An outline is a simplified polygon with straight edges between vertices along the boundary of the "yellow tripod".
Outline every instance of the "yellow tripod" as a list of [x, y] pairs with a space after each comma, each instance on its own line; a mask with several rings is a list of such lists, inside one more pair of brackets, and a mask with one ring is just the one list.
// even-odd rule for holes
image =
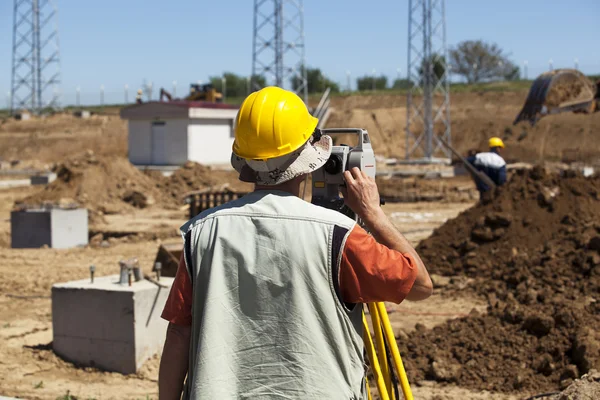
[[[401, 387], [405, 400], [414, 400], [407, 377], [388, 316], [385, 306], [382, 302], [378, 303], [369, 303], [368, 307], [371, 318], [375, 339], [374, 345], [367, 319], [363, 312], [363, 335], [367, 356], [369, 359], [380, 397], [383, 400], [396, 400], [395, 393], [392, 387], [392, 378], [393, 371], [388, 363], [388, 358], [386, 352], [386, 341], [392, 357], [393, 368], [398, 375]], [[371, 394], [367, 382], [367, 387], [369, 398], [371, 400]]]

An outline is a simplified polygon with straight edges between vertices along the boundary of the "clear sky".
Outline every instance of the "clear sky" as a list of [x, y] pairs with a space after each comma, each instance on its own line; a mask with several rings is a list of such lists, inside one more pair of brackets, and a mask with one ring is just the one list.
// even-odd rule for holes
[[[187, 90], [188, 84], [227, 71], [249, 75], [251, 70], [253, 7], [253, 0], [226, 0], [216, 1], [182, 0], [171, 1], [161, 0], [53, 0], [58, 4], [61, 54], [63, 103], [74, 103], [76, 86], [81, 86], [82, 103], [98, 103], [100, 86], [105, 85], [105, 102], [122, 102], [124, 84], [130, 84], [130, 100], [144, 79], [170, 89], [174, 80], [178, 81], [178, 93]], [[579, 59], [579, 68], [585, 73], [600, 73], [599, 27], [600, 23], [600, 0], [506, 0], [500, 1], [478, 0], [447, 0], [446, 4], [447, 20], [447, 42], [451, 46], [463, 40], [478, 39], [497, 42], [520, 67], [527, 59], [530, 78], [548, 69], [549, 58], [553, 60], [555, 68], [573, 67], [575, 58]], [[407, 62], [408, 0], [304, 0], [305, 36], [307, 65], [321, 68], [325, 74], [345, 87], [347, 70], [351, 71], [352, 79], [376, 71], [395, 79], [399, 67], [405, 74]], [[12, 0], [1, 0], [0, 8], [0, 108], [4, 107], [6, 94], [10, 89], [12, 53]]]

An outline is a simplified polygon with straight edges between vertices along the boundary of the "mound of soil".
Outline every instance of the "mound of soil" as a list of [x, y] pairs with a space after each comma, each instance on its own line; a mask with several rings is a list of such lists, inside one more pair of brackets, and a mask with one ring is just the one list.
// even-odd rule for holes
[[584, 376], [579, 380], [577, 380], [561, 393], [551, 399], [553, 400], [581, 400], [600, 399], [600, 373], [595, 370]]
[[437, 229], [431, 237], [421, 243], [417, 250], [432, 273], [444, 275], [466, 275], [470, 280], [469, 289], [487, 297], [489, 304], [487, 316], [473, 315], [448, 322], [431, 330], [417, 329], [404, 344], [408, 367], [418, 379], [431, 379], [444, 382], [459, 382], [461, 386], [502, 391], [538, 390], [543, 391], [563, 389], [575, 379], [591, 369], [600, 367], [600, 240], [600, 181], [597, 177], [589, 179], [573, 173], [564, 176], [546, 174], [542, 168], [537, 167], [530, 171], [519, 171], [499, 193], [494, 203], [477, 205]]
[[598, 333], [600, 308], [597, 304], [578, 309], [569, 304], [538, 305], [526, 307], [512, 301], [490, 309], [487, 315], [478, 315], [474, 312], [470, 316], [449, 321], [430, 330], [418, 325], [416, 331], [410, 334], [408, 339], [398, 341], [410, 378], [417, 382], [424, 379], [458, 384], [465, 387], [503, 392], [535, 391], [546, 392], [564, 388], [592, 368], [598, 368], [600, 361], [600, 337]]
[[53, 170], [57, 175], [57, 179], [40, 191], [15, 203], [15, 207], [36, 206], [44, 204], [61, 204], [76, 203], [87, 208], [93, 213], [104, 214], [117, 214], [133, 207], [140, 208], [145, 208], [157, 203], [164, 207], [172, 207], [176, 204], [172, 199], [161, 192], [154, 181], [136, 168], [124, 157], [104, 157], [96, 156], [92, 151], [88, 152], [74, 156], [55, 166]]
[[418, 250], [432, 273], [447, 275], [463, 274], [473, 278], [494, 279], [494, 285], [488, 285], [480, 291], [486, 293], [499, 282], [504, 282], [503, 289], [516, 288], [521, 283], [534, 290], [549, 288], [555, 291], [560, 289], [573, 296], [589, 294], [600, 285], [600, 272], [595, 268], [599, 263], [596, 241], [600, 241], [600, 177], [586, 178], [569, 170], [562, 175], [546, 173], [543, 168], [537, 167], [530, 171], [521, 170], [500, 190], [495, 200], [488, 204], [480, 204], [466, 211], [434, 231], [432, 235], [418, 246]]
[[168, 177], [158, 177], [154, 172], [146, 171], [157, 181], [157, 187], [163, 192], [179, 203], [181, 202], [185, 193], [192, 191], [213, 188], [216, 190], [226, 188], [233, 191], [242, 192], [247, 192], [252, 191], [253, 185], [239, 181], [237, 172], [229, 170], [218, 170], [193, 162], [188, 162]]

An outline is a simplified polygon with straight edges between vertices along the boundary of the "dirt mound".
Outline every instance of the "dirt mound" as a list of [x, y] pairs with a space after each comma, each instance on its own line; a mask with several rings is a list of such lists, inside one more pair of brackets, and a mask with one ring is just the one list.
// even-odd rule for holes
[[212, 187], [216, 189], [225, 188], [235, 191], [244, 192], [248, 192], [253, 189], [253, 185], [239, 181], [238, 174], [234, 171], [218, 170], [193, 162], [188, 162], [168, 177], [158, 177], [155, 172], [146, 171], [157, 181], [157, 187], [163, 192], [179, 203], [181, 203], [183, 195], [187, 192], [204, 189]]
[[600, 373], [595, 370], [584, 376], [579, 380], [577, 380], [561, 393], [551, 399], [553, 400], [585, 400], [600, 399]]
[[96, 156], [91, 150], [85, 153], [74, 156], [55, 166], [54, 171], [57, 175], [57, 179], [39, 192], [15, 202], [15, 206], [36, 206], [42, 204], [62, 204], [74, 202], [86, 207], [94, 214], [117, 214], [133, 207], [140, 208], [145, 208], [157, 203], [164, 207], [171, 207], [175, 205], [172, 199], [161, 192], [154, 181], [136, 168], [125, 158], [116, 156], [110, 157]]
[[463, 386], [502, 391], [562, 389], [582, 374], [600, 366], [600, 281], [600, 178], [587, 179], [573, 173], [563, 176], [546, 174], [541, 167], [529, 171], [519, 171], [499, 193], [495, 203], [477, 205], [437, 229], [432, 236], [419, 245], [418, 250], [432, 273], [444, 275], [466, 275], [470, 280], [469, 289], [487, 297], [489, 304], [487, 316], [473, 315], [446, 323], [431, 330], [417, 329], [405, 345], [408, 365], [417, 378], [448, 382], [458, 382]]
[[[600, 287], [600, 275], [595, 268], [600, 262], [595, 244], [600, 238], [600, 177], [589, 178], [570, 172], [563, 176], [548, 174], [539, 166], [530, 171], [518, 171], [506, 186], [502, 187], [494, 203], [477, 205], [435, 230], [433, 234], [419, 245], [418, 249], [432, 272], [444, 275], [464, 274], [473, 278], [486, 278], [505, 283], [504, 289], [518, 286], [521, 282], [535, 290], [541, 290], [550, 286], [554, 290], [561, 288], [571, 295], [589, 294], [595, 288]], [[482, 291], [488, 291], [492, 285], [488, 284]]]
[[408, 339], [399, 342], [407, 368], [413, 380], [434, 380], [440, 382], [456, 383], [466, 387], [504, 392], [521, 391], [551, 391], [565, 387], [582, 374], [599, 366], [600, 339], [597, 329], [600, 325], [599, 306], [589, 306], [580, 310], [567, 304], [555, 304], [532, 307], [524, 307], [514, 303], [507, 303], [493, 309], [486, 315], [473, 314], [467, 317], [453, 320], [429, 330], [418, 325], [416, 331], [410, 334]]

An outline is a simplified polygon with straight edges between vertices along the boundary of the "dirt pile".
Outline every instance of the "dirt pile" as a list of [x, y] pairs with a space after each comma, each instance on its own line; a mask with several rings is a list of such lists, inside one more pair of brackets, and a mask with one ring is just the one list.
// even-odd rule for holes
[[501, 190], [493, 203], [473, 207], [434, 231], [430, 237], [419, 245], [420, 254], [427, 263], [432, 273], [447, 275], [465, 274], [469, 277], [495, 281], [481, 289], [482, 293], [507, 290], [511, 288], [556, 291], [561, 290], [573, 298], [582, 295], [592, 294], [594, 289], [600, 287], [600, 271], [596, 268], [600, 263], [598, 252], [600, 237], [600, 177], [586, 178], [574, 172], [567, 171], [564, 175], [548, 174], [540, 166], [530, 171], [520, 170]]
[[485, 315], [474, 313], [467, 317], [453, 320], [429, 330], [420, 325], [407, 339], [399, 342], [404, 361], [413, 380], [417, 382], [424, 379], [458, 384], [464, 387], [505, 392], [536, 391], [543, 392], [563, 389], [584, 373], [600, 365], [600, 337], [598, 333], [600, 326], [599, 308], [597, 302], [579, 309], [568, 303], [563, 304], [558, 300], [553, 304], [524, 307], [515, 302], [500, 303]]
[[239, 181], [238, 174], [234, 171], [218, 170], [193, 162], [188, 162], [170, 176], [166, 178], [161, 176], [157, 176], [156, 171], [145, 171], [156, 180], [158, 189], [179, 203], [181, 203], [183, 195], [187, 192], [204, 189], [212, 187], [217, 190], [221, 188], [227, 188], [234, 191], [244, 192], [248, 192], [253, 189], [253, 185]]
[[600, 373], [594, 370], [584, 376], [579, 380], [577, 380], [561, 393], [551, 399], [553, 400], [583, 400], [600, 399]]
[[94, 215], [111, 214], [117, 214], [132, 208], [145, 208], [157, 203], [166, 208], [175, 206], [174, 201], [159, 190], [154, 180], [147, 176], [132, 165], [126, 158], [115, 156], [111, 157], [97, 156], [91, 150], [67, 159], [53, 168], [57, 175], [57, 179], [39, 192], [15, 202], [15, 206], [35, 206], [43, 204], [63, 204], [75, 203], [87, 207]]
[[[404, 344], [408, 367], [418, 379], [428, 379], [445, 382], [458, 382], [463, 386], [500, 391], [549, 390], [563, 389], [575, 379], [591, 369], [600, 367], [600, 304], [598, 297], [600, 290], [600, 178], [587, 179], [572, 173], [566, 176], [548, 175], [540, 167], [529, 171], [521, 171], [502, 189], [495, 203], [475, 206], [436, 230], [430, 238], [421, 243], [418, 250], [432, 273], [444, 275], [466, 275], [471, 281], [468, 288], [488, 298], [488, 315], [474, 315], [448, 322], [431, 330], [417, 329]], [[463, 282], [449, 285], [450, 290], [465, 290]]]

